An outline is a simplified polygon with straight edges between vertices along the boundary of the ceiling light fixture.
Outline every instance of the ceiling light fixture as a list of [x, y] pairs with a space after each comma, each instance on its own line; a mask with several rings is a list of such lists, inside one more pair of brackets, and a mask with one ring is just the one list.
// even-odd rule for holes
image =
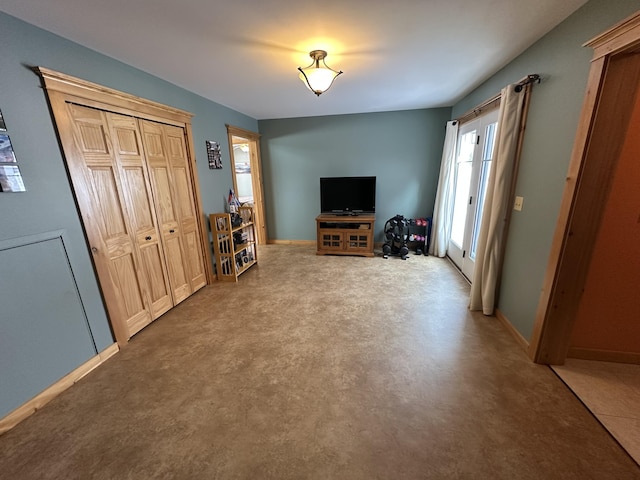
[[327, 66], [324, 60], [328, 53], [323, 50], [314, 50], [309, 54], [313, 61], [308, 67], [304, 68], [298, 67], [300, 73], [299, 77], [312, 92], [319, 96], [324, 92], [329, 89], [336, 77], [344, 72], [334, 70]]

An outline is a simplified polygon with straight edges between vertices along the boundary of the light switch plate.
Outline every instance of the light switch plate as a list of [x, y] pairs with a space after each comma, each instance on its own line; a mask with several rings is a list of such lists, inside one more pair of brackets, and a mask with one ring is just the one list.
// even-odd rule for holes
[[521, 211], [523, 207], [523, 203], [524, 199], [522, 196], [517, 196], [515, 197], [514, 206], [514, 210], [519, 211]]

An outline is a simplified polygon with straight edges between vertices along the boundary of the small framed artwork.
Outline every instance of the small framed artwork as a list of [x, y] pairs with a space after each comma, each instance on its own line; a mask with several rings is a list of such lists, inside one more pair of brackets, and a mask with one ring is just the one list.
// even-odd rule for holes
[[0, 132], [5, 132], [6, 130], [6, 126], [1, 110], [0, 112]]
[[0, 165], [0, 192], [22, 192], [26, 191], [20, 171], [18, 166], [8, 165]]
[[0, 163], [15, 163], [16, 159], [11, 143], [9, 136], [5, 134], [0, 134]]
[[222, 169], [222, 161], [220, 147], [220, 143], [213, 141], [206, 141], [206, 145], [208, 161], [210, 169]]

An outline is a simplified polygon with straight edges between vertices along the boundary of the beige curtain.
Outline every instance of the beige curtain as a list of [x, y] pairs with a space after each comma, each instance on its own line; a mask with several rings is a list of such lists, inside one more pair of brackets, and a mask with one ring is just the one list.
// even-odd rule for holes
[[475, 268], [471, 287], [470, 310], [480, 310], [487, 315], [492, 315], [494, 312], [503, 258], [506, 229], [510, 213], [513, 191], [512, 184], [515, 175], [523, 115], [530, 86], [522, 87], [518, 93], [515, 85], [509, 85], [502, 90], [497, 135], [492, 165], [488, 182], [475, 259]]
[[456, 146], [459, 122], [455, 121], [449, 121], [446, 126], [446, 132], [438, 184], [434, 208], [432, 223], [431, 242], [429, 254], [444, 257], [446, 254], [448, 243], [451, 233], [451, 229], [453, 205], [453, 188], [455, 164]]

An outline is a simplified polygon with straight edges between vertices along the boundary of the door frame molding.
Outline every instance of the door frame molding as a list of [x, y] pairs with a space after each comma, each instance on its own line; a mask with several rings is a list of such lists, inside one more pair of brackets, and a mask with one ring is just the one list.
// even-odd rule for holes
[[256, 209], [254, 206], [254, 219], [256, 227], [257, 244], [262, 245], [268, 243], [268, 239], [266, 227], [266, 222], [264, 196], [261, 155], [260, 150], [260, 134], [234, 126], [226, 124], [227, 131], [231, 165], [232, 179], [235, 191], [237, 192], [237, 184], [235, 172], [232, 136], [245, 138], [253, 145], [257, 167], [252, 173], [252, 187], [254, 191], [254, 200], [257, 195], [260, 201]]
[[[45, 90], [62, 149], [62, 153], [66, 168], [71, 168], [68, 159], [81, 154], [73, 146], [73, 136], [66, 112], [65, 103], [70, 102], [85, 106], [180, 127], [184, 129], [186, 136], [185, 142], [190, 164], [191, 184], [193, 189], [196, 212], [199, 220], [201, 246], [203, 251], [207, 284], [211, 284], [215, 279], [208, 239], [206, 219], [202, 206], [191, 123], [192, 113], [84, 80], [46, 68], [39, 66], [32, 69], [40, 76]], [[118, 314], [110, 315], [106, 307], [114, 335], [119, 345], [124, 345], [128, 342], [129, 336], [127, 325], [120, 321], [124, 317]], [[101, 284], [100, 277], [108, 278], [109, 272], [102, 272], [94, 261], [94, 266], [97, 270], [96, 278], [108, 306], [120, 306], [120, 301], [110, 287]], [[79, 203], [83, 202], [82, 197], [75, 190], [75, 185], [71, 182], [75, 200]], [[90, 237], [79, 210], [78, 214], [87, 238]]]
[[576, 315], [587, 276], [592, 253], [611, 185], [612, 175], [617, 163], [633, 106], [629, 99], [636, 95], [640, 73], [640, 10], [583, 45], [594, 49], [586, 91], [552, 244], [528, 353], [533, 362], [545, 364], [563, 364], [566, 358]]

